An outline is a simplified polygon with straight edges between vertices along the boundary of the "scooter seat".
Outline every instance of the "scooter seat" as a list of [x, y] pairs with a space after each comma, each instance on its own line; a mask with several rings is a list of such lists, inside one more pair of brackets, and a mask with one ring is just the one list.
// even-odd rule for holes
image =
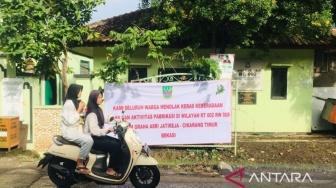
[[55, 136], [57, 141], [63, 144], [71, 145], [80, 146], [78, 144], [71, 142], [65, 139], [60, 135], [57, 135]]
[[[56, 140], [57, 141], [63, 144], [65, 144], [79, 146], [79, 145], [73, 142], [71, 142], [65, 139], [60, 135], [57, 135], [55, 136]], [[90, 152], [93, 154], [106, 154], [108, 153], [98, 150], [94, 150], [96, 149], [91, 148]]]
[[90, 153], [95, 154], [107, 154], [107, 153], [102, 151], [91, 148]]

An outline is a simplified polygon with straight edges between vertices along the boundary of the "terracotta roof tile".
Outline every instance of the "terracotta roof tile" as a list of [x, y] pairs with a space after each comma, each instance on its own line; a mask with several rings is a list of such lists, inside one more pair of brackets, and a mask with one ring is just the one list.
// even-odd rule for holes
[[[145, 19], [147, 15], [151, 15], [152, 10], [150, 9], [143, 9], [139, 10], [128, 13], [113, 17], [86, 25], [90, 28], [95, 32], [101, 33], [99, 39], [91, 39], [85, 42], [113, 42], [113, 39], [109, 37], [109, 33], [112, 29], [113, 30], [117, 32], [123, 32], [129, 27], [135, 26], [140, 24], [141, 20]], [[146, 21], [149, 22], [149, 20]]]
[[[113, 17], [86, 25], [94, 31], [100, 33], [99, 39], [91, 39], [84, 42], [84, 46], [104, 46], [115, 43], [113, 39], [109, 37], [109, 32], [112, 30], [122, 33], [129, 27], [137, 25], [143, 28], [145, 27], [140, 23], [146, 23], [146, 29], [155, 29], [159, 28], [151, 24], [150, 20], [153, 13], [153, 9], [150, 8], [146, 9], [142, 9], [121, 15]], [[318, 46], [320, 47], [324, 46], [331, 47], [336, 47], [336, 29], [332, 29], [330, 37], [309, 39], [309, 40], [296, 36], [288, 36], [272, 40], [270, 43], [272, 48], [310, 48]]]

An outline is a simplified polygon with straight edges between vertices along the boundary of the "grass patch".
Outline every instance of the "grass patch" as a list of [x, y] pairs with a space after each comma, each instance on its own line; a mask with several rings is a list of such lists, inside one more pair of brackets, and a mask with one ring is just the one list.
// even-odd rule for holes
[[160, 149], [155, 148], [151, 150], [151, 155], [158, 161], [160, 166], [172, 167], [179, 166], [186, 166], [184, 165], [193, 166], [197, 166], [201, 165], [210, 166], [216, 166], [222, 161], [227, 161], [227, 159], [235, 160], [241, 158], [239, 155], [235, 156], [234, 157], [232, 152], [228, 150], [219, 150], [211, 148], [205, 148], [199, 149], [191, 148], [193, 149], [179, 148], [174, 148], [164, 149], [160, 148]]
[[6, 150], [0, 150], [0, 157], [7, 157], [11, 158], [14, 157], [18, 159], [23, 162], [31, 162], [38, 161], [40, 159], [40, 155], [36, 151], [32, 150], [27, 150], [23, 151], [21, 148], [17, 148], [10, 151]]

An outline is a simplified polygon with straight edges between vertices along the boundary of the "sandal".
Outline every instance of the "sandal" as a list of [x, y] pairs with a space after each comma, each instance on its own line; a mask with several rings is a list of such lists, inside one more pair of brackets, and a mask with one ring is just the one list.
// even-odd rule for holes
[[119, 178], [123, 175], [121, 174], [116, 172], [112, 174], [108, 174], [106, 171], [106, 175], [111, 176], [109, 177]]
[[82, 174], [88, 174], [92, 172], [87, 168], [85, 167], [76, 167], [76, 172]]

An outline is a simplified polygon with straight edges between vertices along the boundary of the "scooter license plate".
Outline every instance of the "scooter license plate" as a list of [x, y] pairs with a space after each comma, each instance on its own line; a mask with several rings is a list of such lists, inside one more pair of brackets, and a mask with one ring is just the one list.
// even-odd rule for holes
[[149, 157], [150, 155], [150, 149], [148, 145], [146, 144], [144, 144], [143, 146], [143, 150]]

